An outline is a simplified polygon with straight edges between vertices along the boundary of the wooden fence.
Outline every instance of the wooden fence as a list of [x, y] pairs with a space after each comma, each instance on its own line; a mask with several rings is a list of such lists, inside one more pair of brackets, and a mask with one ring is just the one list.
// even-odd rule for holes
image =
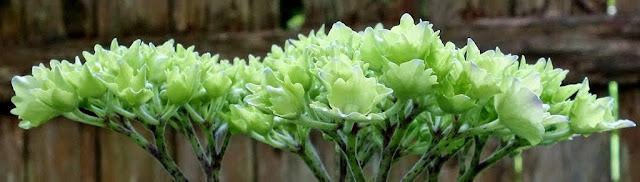
[[[285, 0], [0, 0], [0, 80], [0, 112], [0, 181], [169, 181], [169, 177], [155, 160], [124, 137], [109, 131], [61, 119], [57, 119], [32, 130], [22, 130], [17, 127], [18, 118], [10, 114], [12, 90], [9, 81], [13, 75], [29, 73], [32, 65], [52, 59], [70, 59], [98, 43], [105, 44], [116, 36], [125, 44], [139, 38], [145, 41], [162, 42], [172, 37], [179, 43], [195, 46], [200, 52], [219, 52], [223, 57], [244, 56], [249, 54], [262, 55], [269, 50], [271, 44], [281, 44], [298, 33], [282, 30], [281, 7]], [[396, 24], [403, 12], [431, 21], [441, 32], [443, 40], [461, 44], [470, 36], [483, 50], [499, 46], [504, 52], [525, 55], [532, 61], [542, 56], [552, 58], [556, 66], [572, 70], [567, 81], [574, 83], [586, 76], [590, 77], [594, 88], [600, 96], [606, 95], [605, 86], [608, 81], [615, 80], [621, 83], [621, 116], [640, 122], [640, 13], [640, 0], [618, 0], [618, 15], [611, 17], [604, 14], [606, 0], [439, 0], [303, 0], [305, 21], [303, 31], [340, 20], [357, 29], [380, 22], [386, 25]], [[609, 140], [607, 134], [595, 134], [585, 138], [581, 137], [555, 145], [539, 147], [524, 152], [524, 181], [609, 181]], [[228, 181], [311, 181], [314, 177], [301, 160], [294, 155], [274, 149], [243, 136], [234, 136], [223, 164], [223, 180]], [[640, 128], [622, 130], [622, 181], [640, 181]], [[201, 172], [189, 147], [181, 135], [171, 134], [173, 154], [190, 179], [202, 181]], [[479, 181], [514, 181], [512, 159], [505, 159], [480, 175]], [[332, 144], [315, 137], [323, 162], [333, 165], [334, 157]], [[398, 180], [417, 157], [408, 157], [394, 167], [390, 178]], [[452, 181], [457, 173], [453, 163], [445, 165], [441, 180]]]

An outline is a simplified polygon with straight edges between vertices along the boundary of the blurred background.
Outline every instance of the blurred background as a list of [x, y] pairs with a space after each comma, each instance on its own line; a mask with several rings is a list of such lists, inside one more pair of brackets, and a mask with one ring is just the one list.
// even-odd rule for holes
[[[9, 99], [13, 94], [10, 83], [11, 76], [29, 74], [31, 66], [54, 59], [72, 59], [84, 50], [91, 51], [95, 44], [107, 45], [116, 36], [122, 44], [129, 44], [136, 39], [158, 44], [172, 38], [184, 45], [195, 45], [197, 51], [219, 53], [223, 58], [245, 57], [249, 54], [263, 56], [273, 44], [282, 45], [285, 40], [335, 22], [341, 21], [359, 31], [380, 22], [387, 27], [397, 24], [401, 15], [407, 11], [417, 19], [429, 20], [441, 33], [441, 39], [463, 45], [468, 37], [473, 38], [480, 48], [486, 50], [499, 46], [503, 52], [525, 55], [531, 62], [542, 56], [551, 58], [555, 66], [570, 70], [567, 83], [578, 83], [587, 75], [598, 96], [605, 96], [607, 82], [614, 80], [620, 82], [620, 117], [640, 122], [640, 1], [636, 0], [530, 0], [331, 0], [0, 0], [0, 137], [0, 181], [169, 181], [170, 177], [154, 159], [126, 138], [110, 131], [59, 119], [27, 131], [17, 128], [18, 118], [8, 113], [13, 106]], [[542, 146], [523, 152], [523, 170], [521, 174], [514, 172], [514, 160], [506, 158], [480, 175], [476, 181], [610, 181], [609, 133], [602, 133], [576, 139], [551, 146]], [[234, 136], [222, 166], [224, 181], [314, 181], [313, 175], [297, 156], [274, 149], [241, 136]], [[622, 182], [640, 181], [640, 127], [621, 130], [621, 170]], [[201, 171], [191, 150], [180, 135], [171, 134], [173, 154], [188, 177], [195, 181], [202, 181]], [[332, 144], [315, 137], [322, 158], [332, 172], [335, 158]], [[394, 182], [400, 179], [418, 157], [408, 157], [394, 166], [391, 177]], [[452, 181], [458, 173], [453, 162], [443, 168], [441, 180]], [[616, 9], [607, 10], [607, 3], [615, 4]], [[374, 169], [367, 167], [369, 174]]]

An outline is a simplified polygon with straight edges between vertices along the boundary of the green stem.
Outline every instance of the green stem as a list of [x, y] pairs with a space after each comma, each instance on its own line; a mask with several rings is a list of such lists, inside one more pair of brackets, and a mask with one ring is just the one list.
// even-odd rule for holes
[[[610, 170], [611, 174], [611, 182], [620, 182], [620, 147], [619, 130], [613, 130], [610, 134], [610, 156], [611, 166]], [[619, 108], [619, 95], [618, 86], [617, 82], [609, 82], [609, 93], [613, 100], [613, 108], [612, 113], [615, 120], [618, 120]], [[609, 0], [608, 2], [609, 6], [615, 6], [615, 0]]]
[[[357, 154], [355, 150], [356, 143], [355, 139], [357, 138], [351, 134], [345, 134], [341, 131], [335, 132], [331, 131], [329, 132], [323, 132], [328, 136], [335, 142], [336, 146], [336, 150], [339, 150], [339, 154], [341, 154], [344, 160], [340, 160], [340, 181], [346, 181], [348, 180], [346, 176], [347, 173], [350, 173], [353, 180], [358, 181], [358, 182], [365, 181], [364, 175], [360, 166], [357, 159]], [[347, 167], [350, 170], [346, 170]]]
[[437, 147], [432, 147], [431, 149], [424, 153], [418, 161], [403, 178], [400, 182], [411, 182], [415, 180], [425, 169], [430, 161], [432, 161], [438, 158], [438, 156], [433, 153], [437, 151]]
[[349, 168], [353, 178], [358, 182], [362, 182], [366, 181], [365, 177], [359, 162], [357, 159], [356, 140], [356, 136], [352, 134], [347, 134], [343, 136], [346, 138], [346, 149], [344, 152], [345, 157], [347, 161], [348, 165]]
[[315, 120], [314, 120], [308, 117], [310, 116], [304, 116], [304, 115], [300, 117], [299, 124], [303, 125], [310, 128], [321, 130], [334, 130], [337, 128], [337, 124], [333, 123], [328, 123]]
[[181, 120], [183, 121], [178, 121], [178, 123], [182, 131], [183, 136], [189, 141], [192, 147], [201, 166], [205, 171], [206, 174], [210, 162], [210, 158], [208, 158], [205, 154], [204, 149], [197, 136], [194, 128], [190, 120]]
[[300, 156], [313, 173], [318, 180], [318, 181], [323, 182], [328, 182], [332, 181], [322, 162], [318, 156], [316, 150], [313, 145], [309, 139], [307, 139], [304, 145], [300, 150], [296, 151], [296, 154]]
[[[187, 181], [187, 180], [182, 173], [176, 163], [169, 154], [167, 145], [166, 144], [165, 133], [166, 125], [166, 121], [165, 121], [157, 126], [151, 125], [149, 127], [153, 132], [156, 145], [157, 157], [165, 169], [173, 176], [175, 181]], [[151, 149], [152, 155], [154, 153]]]
[[187, 103], [183, 105], [183, 106], [189, 114], [193, 120], [194, 120], [199, 123], [204, 123], [205, 121], [203, 117], [199, 114], [197, 112], [189, 103]]
[[224, 134], [222, 144], [220, 148], [220, 152], [216, 152], [217, 135], [216, 137], [213, 133], [214, 130], [207, 131], [209, 157], [211, 158], [208, 169], [206, 169], [207, 181], [216, 181], [214, 182], [220, 181], [220, 176], [219, 174], [221, 166], [221, 163], [225, 153], [231, 137], [231, 135], [228, 131]]
[[346, 182], [347, 180], [346, 175], [347, 177], [347, 170], [346, 161], [342, 154], [343, 152], [338, 143], [335, 146], [336, 153], [340, 154], [336, 156], [337, 166], [338, 181], [341, 182]]
[[[393, 134], [389, 143], [384, 149], [382, 155], [382, 161], [380, 162], [379, 169], [377, 175], [375, 179], [376, 182], [386, 182], [389, 171], [397, 153], [398, 148], [401, 141], [406, 131], [406, 129], [409, 123], [405, 121], [406, 122], [399, 122]], [[412, 116], [407, 120], [413, 120]]]
[[522, 155], [521, 153], [514, 156], [514, 169], [515, 177], [514, 182], [522, 182], [523, 180], [523, 175], [522, 171], [523, 167], [522, 159]]
[[512, 139], [507, 145], [501, 148], [495, 152], [483, 161], [475, 165], [468, 167], [464, 174], [458, 177], [457, 182], [471, 182], [480, 172], [494, 164], [501, 159], [521, 146], [524, 142], [520, 139]]
[[428, 176], [427, 182], [437, 182], [439, 177], [440, 172], [445, 162], [449, 159], [450, 155], [444, 155], [446, 156], [437, 157], [432, 161], [429, 164], [427, 168]]
[[137, 115], [133, 113], [128, 111], [123, 108], [119, 106], [117, 106], [113, 104], [107, 104], [107, 107], [108, 109], [113, 111], [118, 114], [127, 118], [135, 118], [136, 116]]
[[154, 136], [156, 136], [156, 141], [163, 141], [159, 142], [160, 148], [156, 145], [151, 144], [129, 124], [128, 123], [124, 126], [117, 124], [111, 120], [108, 124], [108, 127], [112, 130], [128, 137], [135, 143], [153, 156], [163, 166], [176, 182], [186, 182], [188, 181], [173, 159], [169, 156], [167, 151], [166, 145], [164, 145], [164, 128], [161, 132], [157, 127], [154, 131], [158, 130], [158, 133], [154, 132]]
[[134, 109], [134, 113], [136, 113], [136, 117], [137, 116], [143, 120], [147, 124], [156, 125], [160, 122], [150, 114], [147, 110], [145, 106], [146, 105], [141, 105], [135, 108]]
[[74, 110], [76, 111], [65, 113], [62, 115], [66, 117], [66, 118], [79, 122], [86, 124], [95, 126], [99, 127], [103, 127], [105, 126], [102, 119], [88, 115], [84, 113], [78, 109]]

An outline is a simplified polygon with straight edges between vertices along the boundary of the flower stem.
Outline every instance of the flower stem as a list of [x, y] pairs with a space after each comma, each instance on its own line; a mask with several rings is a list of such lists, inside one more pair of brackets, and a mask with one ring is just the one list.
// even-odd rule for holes
[[446, 156], [438, 157], [437, 157], [429, 163], [429, 166], [427, 167], [428, 177], [427, 181], [430, 182], [437, 182], [438, 180], [441, 169], [445, 162], [449, 159], [450, 155], [444, 155]]
[[343, 152], [338, 143], [335, 146], [335, 150], [339, 155], [338, 154], [336, 158], [337, 165], [338, 181], [341, 182], [346, 182], [347, 170], [346, 161], [342, 154]]
[[182, 173], [176, 163], [171, 157], [168, 151], [168, 148], [166, 144], [165, 133], [166, 125], [166, 121], [162, 121], [164, 122], [158, 125], [159, 126], [150, 125], [150, 128], [153, 132], [154, 137], [156, 145], [157, 155], [158, 160], [162, 163], [163, 167], [173, 176], [175, 181], [185, 181], [187, 180]]
[[130, 138], [135, 143], [153, 156], [163, 166], [176, 182], [186, 182], [188, 181], [173, 159], [169, 156], [166, 144], [165, 146], [164, 129], [165, 125], [159, 128], [156, 126], [151, 126], [154, 132], [154, 136], [157, 144], [155, 145], [149, 142], [140, 134], [131, 127], [130, 121], [125, 121], [125, 126], [120, 125], [110, 120], [107, 127], [116, 132], [126, 136]]
[[347, 134], [344, 136], [346, 139], [346, 149], [344, 152], [345, 157], [349, 168], [353, 178], [358, 182], [362, 182], [366, 181], [365, 177], [359, 162], [356, 155], [357, 154], [356, 147], [356, 136], [351, 134]]
[[519, 148], [522, 144], [524, 140], [516, 138], [509, 141], [509, 143], [496, 151], [491, 155], [481, 162], [467, 168], [463, 175], [459, 176], [456, 182], [471, 182], [480, 172], [494, 164], [498, 161], [503, 158], [508, 154]]
[[[388, 174], [392, 164], [396, 158], [395, 155], [396, 155], [403, 137], [404, 137], [406, 130], [410, 123], [410, 122], [414, 120], [415, 115], [416, 111], [414, 110], [409, 113], [409, 114], [405, 119], [397, 124], [395, 128], [392, 136], [390, 141], [383, 151], [382, 156], [382, 160], [379, 166], [378, 174], [375, 179], [376, 182], [384, 182], [387, 180]], [[403, 101], [398, 103], [404, 103]]]
[[207, 147], [208, 157], [211, 159], [207, 165], [207, 168], [205, 168], [205, 172], [207, 181], [213, 181], [217, 182], [220, 181], [219, 171], [221, 167], [221, 163], [225, 153], [231, 137], [231, 135], [228, 131], [221, 137], [224, 137], [219, 152], [216, 149], [217, 140], [219, 136], [213, 133], [217, 130], [212, 129], [208, 129], [204, 132], [206, 132], [208, 142]]
[[203, 169], [207, 174], [208, 164], [210, 163], [210, 159], [205, 155], [204, 149], [197, 136], [194, 128], [190, 120], [183, 120], [177, 122], [182, 131], [183, 136], [188, 140], [192, 147], [200, 164]]
[[432, 147], [431, 149], [424, 153], [418, 161], [403, 178], [400, 182], [411, 182], [415, 180], [425, 169], [430, 161], [432, 161], [438, 158], [438, 156], [433, 153], [436, 152], [437, 147]]
[[313, 145], [309, 139], [307, 139], [304, 145], [301, 149], [295, 152], [300, 156], [310, 169], [318, 180], [318, 181], [323, 182], [328, 182], [332, 181], [322, 162], [318, 156], [316, 150]]

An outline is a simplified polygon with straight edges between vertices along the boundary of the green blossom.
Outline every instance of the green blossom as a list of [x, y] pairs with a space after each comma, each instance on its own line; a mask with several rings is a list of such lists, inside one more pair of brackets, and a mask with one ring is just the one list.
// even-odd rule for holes
[[403, 63], [399, 66], [394, 63], [389, 63], [389, 70], [384, 73], [380, 78], [380, 81], [393, 90], [393, 95], [398, 98], [407, 99], [423, 96], [431, 92], [432, 85], [437, 84], [437, 76], [431, 75], [433, 71], [432, 69], [425, 69], [424, 61], [415, 58], [415, 60]]
[[230, 88], [232, 84], [232, 82], [230, 78], [224, 74], [220, 72], [215, 73], [209, 72], [208, 72], [204, 80], [203, 81], [203, 85], [206, 90], [207, 93], [212, 97], [217, 98], [226, 95]]
[[612, 113], [612, 98], [608, 97], [596, 99], [595, 95], [589, 93], [589, 88], [588, 81], [585, 77], [585, 79], [573, 102], [569, 116], [569, 125], [572, 131], [579, 134], [589, 134], [595, 132], [600, 132], [629, 127], [634, 127], [636, 124], [629, 120], [615, 120]]
[[245, 107], [238, 105], [230, 105], [230, 116], [228, 120], [231, 125], [240, 132], [247, 133], [245, 132], [254, 131], [261, 134], [264, 134], [269, 132], [273, 126], [273, 121], [274, 117], [270, 115], [264, 114], [257, 110], [252, 107]]
[[283, 118], [292, 119], [296, 119], [303, 109], [303, 96], [305, 92], [303, 86], [299, 83], [292, 83], [288, 76], [284, 77], [283, 81], [277, 79], [272, 70], [268, 68], [263, 73], [264, 78], [261, 85], [247, 84], [247, 88], [253, 93], [245, 98], [245, 100], [248, 104], [276, 115]]
[[515, 134], [527, 140], [531, 145], [535, 145], [541, 142], [544, 131], [544, 127], [542, 123], [543, 119], [543, 103], [535, 93], [528, 88], [521, 85], [517, 79], [506, 79], [503, 84], [504, 88], [503, 93], [496, 95], [494, 104], [497, 112], [500, 123], [505, 126]]
[[[320, 103], [315, 103], [311, 106], [320, 112], [339, 118], [347, 119], [351, 118], [352, 119], [356, 118], [361, 121], [366, 120], [379, 120], [384, 118], [379, 115], [368, 115], [381, 100], [391, 94], [392, 90], [377, 82], [375, 78], [368, 78], [364, 76], [360, 67], [354, 66], [350, 77], [346, 81], [342, 78], [338, 78], [335, 82], [331, 83], [326, 80], [328, 88], [326, 88], [328, 93], [327, 98], [328, 102], [328, 106]], [[320, 76], [323, 80], [326, 77]]]
[[147, 102], [155, 94], [148, 88], [146, 88], [146, 65], [137, 70], [135, 70], [127, 64], [123, 62], [118, 62], [119, 68], [119, 72], [115, 76], [111, 75], [103, 75], [97, 74], [100, 76], [98, 78], [103, 81], [109, 90], [109, 91], [113, 93], [128, 104], [132, 106], [136, 106]]
[[173, 70], [167, 70], [166, 73], [167, 86], [165, 94], [169, 101], [174, 104], [180, 105], [188, 102], [191, 98], [195, 96], [200, 89], [200, 71], [197, 66], [193, 66], [182, 70], [175, 66]]
[[61, 69], [60, 62], [54, 60], [50, 62], [51, 69], [47, 68], [42, 64], [38, 66], [34, 66], [32, 72], [34, 76], [17, 76], [13, 78], [11, 82], [16, 94], [11, 100], [17, 106], [10, 112], [15, 115], [18, 115], [21, 120], [20, 127], [27, 129], [37, 126], [63, 113], [73, 111], [77, 109], [80, 103], [80, 99], [76, 91], [72, 85], [68, 83]]

